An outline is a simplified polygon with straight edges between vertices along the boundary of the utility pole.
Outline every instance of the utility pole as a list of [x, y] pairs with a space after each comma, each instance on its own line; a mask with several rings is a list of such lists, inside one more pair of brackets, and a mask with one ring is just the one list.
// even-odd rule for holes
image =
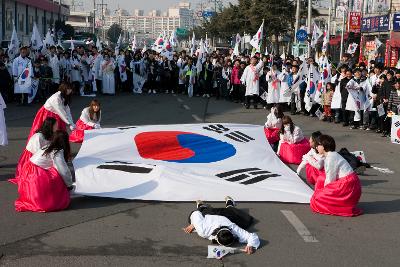
[[95, 12], [96, 14], [96, 0], [93, 0], [93, 34], [95, 34], [95, 29], [96, 17]]
[[348, 2], [347, 3], [345, 7], [343, 7], [342, 30], [341, 31], [340, 55], [340, 59], [338, 60], [341, 60], [343, 55], [344, 45], [344, 38], [346, 23], [347, 12], [349, 7]]
[[300, 0], [297, 0], [296, 3], [296, 17], [295, 26], [294, 39], [294, 43], [296, 43], [296, 34], [299, 29], [300, 25]]
[[101, 17], [100, 15], [102, 26], [102, 38], [104, 41], [105, 37], [105, 31], [104, 26], [105, 22], [104, 11], [104, 7], [108, 8], [107, 7], [107, 4], [104, 4], [104, 0], [101, 0], [101, 4], [97, 4], [98, 9], [101, 10]]
[[326, 37], [328, 41], [329, 42], [331, 27], [332, 11], [332, 0], [330, 0], [329, 3], [328, 18], [327, 29], [326, 33]]

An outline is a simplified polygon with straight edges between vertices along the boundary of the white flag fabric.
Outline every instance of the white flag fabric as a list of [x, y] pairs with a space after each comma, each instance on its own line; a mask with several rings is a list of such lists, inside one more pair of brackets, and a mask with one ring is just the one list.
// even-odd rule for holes
[[162, 50], [160, 54], [162, 55], [160, 56], [165, 56], [168, 60], [172, 60], [173, 58], [173, 48], [170, 43], [169, 40], [166, 40], [164, 43], [163, 49]]
[[263, 126], [238, 124], [183, 124], [179, 125], [158, 125], [112, 128], [86, 131], [82, 147], [73, 162], [76, 175], [76, 194], [117, 198], [168, 201], [192, 201], [200, 199], [207, 201], [220, 201], [222, 196], [229, 195], [239, 201], [270, 201], [308, 203], [313, 191], [298, 176], [277, 157], [266, 139]]
[[328, 47], [329, 42], [327, 33], [328, 32], [324, 31], [324, 35], [322, 48], [322, 52], [326, 54]]
[[132, 51], [134, 51], [135, 52], [137, 48], [137, 44], [136, 35], [134, 35], [132, 42], [132, 49], [131, 47]]
[[233, 254], [237, 251], [238, 251], [238, 249], [231, 247], [220, 246], [214, 245], [208, 245], [208, 253], [207, 258], [210, 258], [221, 259], [226, 255], [230, 253]]
[[193, 31], [193, 33], [191, 43], [191, 47], [189, 48], [191, 48], [190, 52], [191, 52], [190, 56], [193, 56], [195, 51], [195, 35]]
[[358, 45], [357, 43], [353, 43], [349, 44], [349, 46], [347, 52], [349, 54], [354, 54], [356, 52]]
[[51, 46], [55, 45], [55, 43], [52, 35], [50, 30], [50, 28], [46, 34], [45, 41], [46, 46]]
[[256, 34], [255, 34], [250, 42], [250, 45], [254, 47], [257, 51], [259, 51], [261, 44], [263, 33], [264, 21], [263, 21], [259, 29]]
[[173, 30], [170, 37], [169, 41], [172, 47], [176, 47], [178, 46], [178, 42], [176, 34], [176, 30]]
[[237, 33], [235, 40], [235, 44], [233, 52], [233, 56], [239, 56], [239, 44], [240, 44], [242, 39], [239, 33]]
[[32, 103], [37, 93], [39, 84], [39, 80], [37, 79], [32, 79], [31, 84], [30, 93], [28, 95], [28, 102], [29, 104]]
[[117, 42], [115, 49], [115, 55], [119, 55], [120, 47], [122, 43], [122, 34], [120, 34], [118, 39]]
[[28, 93], [28, 95], [31, 91], [31, 88], [33, 71], [31, 61], [28, 61], [28, 63], [25, 67], [23, 71], [17, 80], [17, 86], [14, 87], [14, 93]]
[[320, 75], [317, 68], [313, 65], [310, 65], [308, 70], [307, 81], [307, 86], [304, 99], [305, 105], [305, 109], [310, 112], [313, 102], [314, 104], [315, 95], [317, 90], [317, 86], [319, 81]]
[[19, 41], [15, 27], [15, 25], [13, 25], [13, 30], [11, 38], [10, 43], [8, 46], [8, 55], [11, 61], [12, 60], [15, 58], [16, 54], [17, 55], [20, 43]]
[[205, 60], [206, 55], [205, 46], [203, 41], [201, 38], [199, 45], [199, 51], [197, 55], [196, 68], [197, 73], [200, 73], [202, 70], [202, 65]]
[[158, 38], [157, 38], [155, 42], [152, 46], [152, 50], [156, 51], [157, 53], [161, 53], [162, 49], [163, 51], [164, 45], [164, 39], [163, 34], [160, 34]]
[[398, 115], [393, 115], [392, 118], [391, 135], [391, 142], [396, 144], [400, 144], [400, 116]]
[[314, 48], [315, 48], [315, 46], [320, 37], [324, 34], [323, 33], [320, 29], [316, 24], [314, 21], [313, 26], [313, 30], [312, 34], [311, 47]]
[[137, 94], [141, 94], [142, 92], [143, 85], [145, 84], [146, 80], [146, 78], [134, 72], [132, 73], [133, 81], [133, 92]]
[[323, 55], [319, 59], [318, 65], [319, 63], [320, 78], [315, 96], [314, 97], [314, 101], [319, 104], [322, 104], [322, 95], [325, 91], [326, 84], [331, 81], [331, 67], [329, 62], [327, 56]]
[[40, 49], [43, 45], [42, 37], [41, 36], [37, 27], [36, 23], [34, 23], [33, 28], [31, 39], [31, 49], [36, 51]]
[[100, 40], [99, 36], [98, 38], [97, 36], [96, 47], [98, 50], [98, 52], [101, 52], [102, 50], [102, 46]]
[[378, 49], [382, 44], [382, 43], [376, 36], [375, 39], [375, 50], [379, 50]]

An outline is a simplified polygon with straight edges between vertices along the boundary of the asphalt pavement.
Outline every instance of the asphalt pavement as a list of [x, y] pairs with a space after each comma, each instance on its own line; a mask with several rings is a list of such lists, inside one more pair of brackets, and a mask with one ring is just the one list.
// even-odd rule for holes
[[[11, 103], [5, 111], [10, 144], [6, 147], [0, 147], [0, 265], [9, 266], [323, 266], [398, 266], [400, 261], [399, 249], [400, 245], [400, 189], [399, 172], [400, 146], [390, 143], [388, 139], [374, 133], [358, 130], [353, 130], [300, 115], [293, 116], [295, 123], [299, 125], [307, 136], [316, 129], [335, 137], [338, 148], [347, 147], [350, 151], [363, 150], [368, 161], [375, 166], [392, 170], [394, 174], [386, 174], [370, 169], [361, 177], [363, 193], [359, 205], [366, 214], [353, 218], [326, 216], [312, 213], [308, 205], [275, 203], [238, 203], [240, 208], [248, 210], [256, 219], [256, 224], [249, 230], [257, 232], [262, 241], [261, 247], [254, 255], [234, 254], [220, 260], [206, 259], [208, 242], [194, 234], [186, 236], [181, 229], [187, 223], [187, 215], [194, 207], [194, 203], [163, 203], [89, 197], [74, 197], [68, 210], [51, 213], [18, 213], [14, 211], [14, 201], [17, 197], [17, 187], [6, 180], [13, 175], [19, 155], [22, 151], [35, 114], [41, 105], [19, 107]], [[242, 105], [224, 101], [197, 97], [191, 98], [181, 95], [141, 95], [121, 94], [117, 96], [99, 96], [102, 106], [102, 127], [109, 127], [136, 125], [217, 122], [264, 124], [267, 114], [266, 110], [244, 109]], [[90, 98], [74, 97], [72, 105], [73, 118], [77, 119]], [[73, 144], [73, 154], [78, 153], [79, 145]], [[222, 206], [222, 202], [212, 204]]]

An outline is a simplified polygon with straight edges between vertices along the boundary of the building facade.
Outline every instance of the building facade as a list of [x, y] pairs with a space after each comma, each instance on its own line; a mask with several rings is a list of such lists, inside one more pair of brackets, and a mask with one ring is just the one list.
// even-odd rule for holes
[[143, 10], [134, 10], [132, 15], [125, 15], [125, 12], [115, 12], [115, 15], [111, 14], [104, 16], [104, 29], [110, 28], [112, 24], [119, 24], [126, 34], [132, 35], [135, 34], [137, 39], [156, 39], [161, 32], [170, 33], [178, 28], [189, 30], [193, 28], [193, 11], [190, 7], [190, 3], [179, 3], [177, 6], [171, 7], [166, 12], [162, 12], [159, 10], [152, 10], [146, 16]]
[[13, 24], [15, 25], [18, 37], [22, 44], [29, 44], [34, 22], [36, 22], [39, 30], [44, 36], [48, 29], [52, 27], [57, 20], [66, 21], [69, 14], [69, 7], [58, 0], [57, 1], [47, 0], [0, 0], [0, 36], [1, 40], [10, 40], [13, 29]]
[[92, 32], [93, 28], [93, 14], [92, 12], [78, 11], [70, 11], [70, 13], [66, 22], [66, 24], [68, 24], [75, 28], [75, 32]]

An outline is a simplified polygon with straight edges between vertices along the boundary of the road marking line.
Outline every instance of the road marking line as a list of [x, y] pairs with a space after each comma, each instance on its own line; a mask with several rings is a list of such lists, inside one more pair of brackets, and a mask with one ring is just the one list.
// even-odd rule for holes
[[192, 114], [192, 116], [195, 120], [199, 122], [203, 122], [203, 120], [195, 114]]
[[293, 212], [289, 210], [281, 210], [282, 213], [292, 225], [296, 230], [301, 237], [302, 237], [305, 242], [319, 242], [315, 237], [311, 235], [311, 234], [307, 228]]
[[190, 110], [190, 107], [185, 104], [185, 105], [182, 106], [187, 110]]
[[182, 103], [184, 101], [182, 99], [178, 97], [177, 100], [178, 102]]

